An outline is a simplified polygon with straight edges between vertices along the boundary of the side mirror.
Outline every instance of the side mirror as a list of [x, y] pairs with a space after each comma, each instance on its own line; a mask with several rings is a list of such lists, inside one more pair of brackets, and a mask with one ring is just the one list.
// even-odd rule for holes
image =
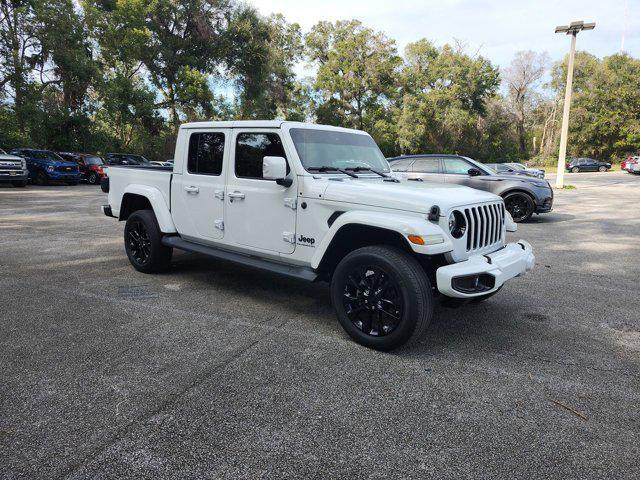
[[467, 173], [468, 173], [469, 176], [477, 176], [482, 175], [482, 173], [479, 169], [475, 168], [470, 168]]
[[263, 178], [269, 180], [275, 180], [280, 185], [287, 187], [292, 184], [292, 179], [287, 179], [286, 166], [287, 166], [285, 157], [271, 156], [265, 156], [263, 159]]

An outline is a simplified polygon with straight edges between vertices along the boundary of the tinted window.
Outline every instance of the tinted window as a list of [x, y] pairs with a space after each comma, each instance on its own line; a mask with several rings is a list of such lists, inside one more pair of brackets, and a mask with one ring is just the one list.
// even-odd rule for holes
[[102, 158], [95, 156], [90, 156], [85, 159], [85, 163], [88, 165], [103, 165], [104, 163], [102, 160]]
[[422, 158], [416, 160], [412, 166], [411, 171], [415, 172], [424, 173], [440, 173], [440, 160], [437, 158]]
[[460, 158], [444, 158], [443, 160], [445, 172], [449, 174], [467, 174], [469, 169], [473, 167], [472, 165], [465, 160]]
[[401, 160], [391, 161], [390, 165], [393, 171], [402, 172], [406, 172], [411, 163], [415, 160], [413, 159], [403, 159], [405, 160]]
[[201, 133], [194, 133], [190, 135], [188, 158], [188, 172], [209, 175], [220, 175], [222, 171], [225, 139], [224, 133], [218, 132], [205, 132]]
[[[286, 157], [279, 134], [271, 133], [241, 133], [237, 135], [235, 158], [235, 172], [237, 177], [242, 178], [249, 178], [262, 179], [263, 158], [266, 156], [273, 156]], [[287, 175], [289, 172], [289, 168], [287, 164]]]

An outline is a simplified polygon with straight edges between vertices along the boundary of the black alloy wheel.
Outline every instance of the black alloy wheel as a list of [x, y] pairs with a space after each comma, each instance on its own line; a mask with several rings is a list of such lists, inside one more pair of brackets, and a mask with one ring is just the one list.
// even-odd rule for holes
[[144, 273], [155, 273], [165, 270], [169, 267], [172, 255], [173, 249], [162, 244], [162, 233], [159, 228], [157, 220], [152, 210], [137, 210], [130, 215], [127, 220], [124, 231], [124, 239], [125, 249], [130, 262], [135, 269]]
[[135, 221], [127, 228], [127, 234], [128, 250], [135, 261], [141, 266], [146, 264], [149, 260], [151, 256], [151, 241], [146, 227], [142, 221]]
[[424, 268], [410, 252], [390, 245], [376, 245], [358, 248], [346, 255], [337, 266], [332, 275], [330, 288], [332, 304], [339, 322], [346, 332], [358, 343], [377, 350], [388, 351], [399, 347], [407, 343], [413, 343], [422, 337], [433, 315], [433, 289]]
[[528, 194], [518, 192], [509, 194], [504, 198], [505, 208], [509, 212], [516, 223], [528, 220], [532, 215], [534, 213], [535, 207], [533, 200]]
[[359, 266], [348, 275], [348, 281], [344, 287], [343, 304], [346, 314], [354, 326], [367, 335], [379, 337], [390, 334], [398, 325], [404, 312], [403, 301], [398, 285], [385, 270], [377, 266]]

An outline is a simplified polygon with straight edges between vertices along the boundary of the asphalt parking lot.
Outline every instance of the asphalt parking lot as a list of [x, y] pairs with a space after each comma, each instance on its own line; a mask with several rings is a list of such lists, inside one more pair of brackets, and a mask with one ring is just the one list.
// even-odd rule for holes
[[326, 286], [300, 283], [190, 254], [175, 254], [171, 272], [151, 277], [137, 272], [129, 265], [122, 246], [122, 224], [99, 213], [106, 196], [89, 185], [16, 188], [0, 188], [0, 286], [2, 305], [0, 320], [0, 478], [482, 478], [637, 479], [640, 474], [640, 218], [640, 177], [622, 173], [566, 175], [566, 181], [578, 188], [556, 192], [555, 211], [522, 224], [510, 240], [525, 239], [533, 244], [538, 262], [533, 273], [510, 282], [499, 295], [484, 303], [453, 310], [440, 307], [423, 343], [391, 353], [374, 352], [349, 341], [333, 316]]

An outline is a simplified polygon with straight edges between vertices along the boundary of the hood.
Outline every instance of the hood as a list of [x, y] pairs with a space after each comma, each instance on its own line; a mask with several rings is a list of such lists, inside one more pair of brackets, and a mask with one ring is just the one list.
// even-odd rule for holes
[[380, 177], [359, 176], [360, 178], [340, 178], [340, 180], [331, 180], [327, 178], [317, 179], [313, 181], [326, 182], [326, 188], [324, 195], [325, 200], [374, 206], [414, 212], [428, 213], [432, 206], [438, 205], [443, 212], [455, 207], [465, 205], [498, 201], [502, 199], [498, 196], [487, 192], [457, 185], [434, 182], [421, 182], [405, 180], [401, 178], [399, 183], [385, 181]]
[[22, 157], [16, 156], [17, 155], [4, 154], [0, 154], [0, 160], [11, 161], [21, 161], [23, 160]]
[[545, 187], [548, 186], [548, 182], [546, 180], [532, 176], [526, 175], [501, 175], [498, 174], [494, 175], [482, 175], [475, 177], [473, 177], [475, 181], [479, 181], [494, 182], [496, 181], [521, 182], [525, 184], [530, 184], [542, 186], [543, 183]]

